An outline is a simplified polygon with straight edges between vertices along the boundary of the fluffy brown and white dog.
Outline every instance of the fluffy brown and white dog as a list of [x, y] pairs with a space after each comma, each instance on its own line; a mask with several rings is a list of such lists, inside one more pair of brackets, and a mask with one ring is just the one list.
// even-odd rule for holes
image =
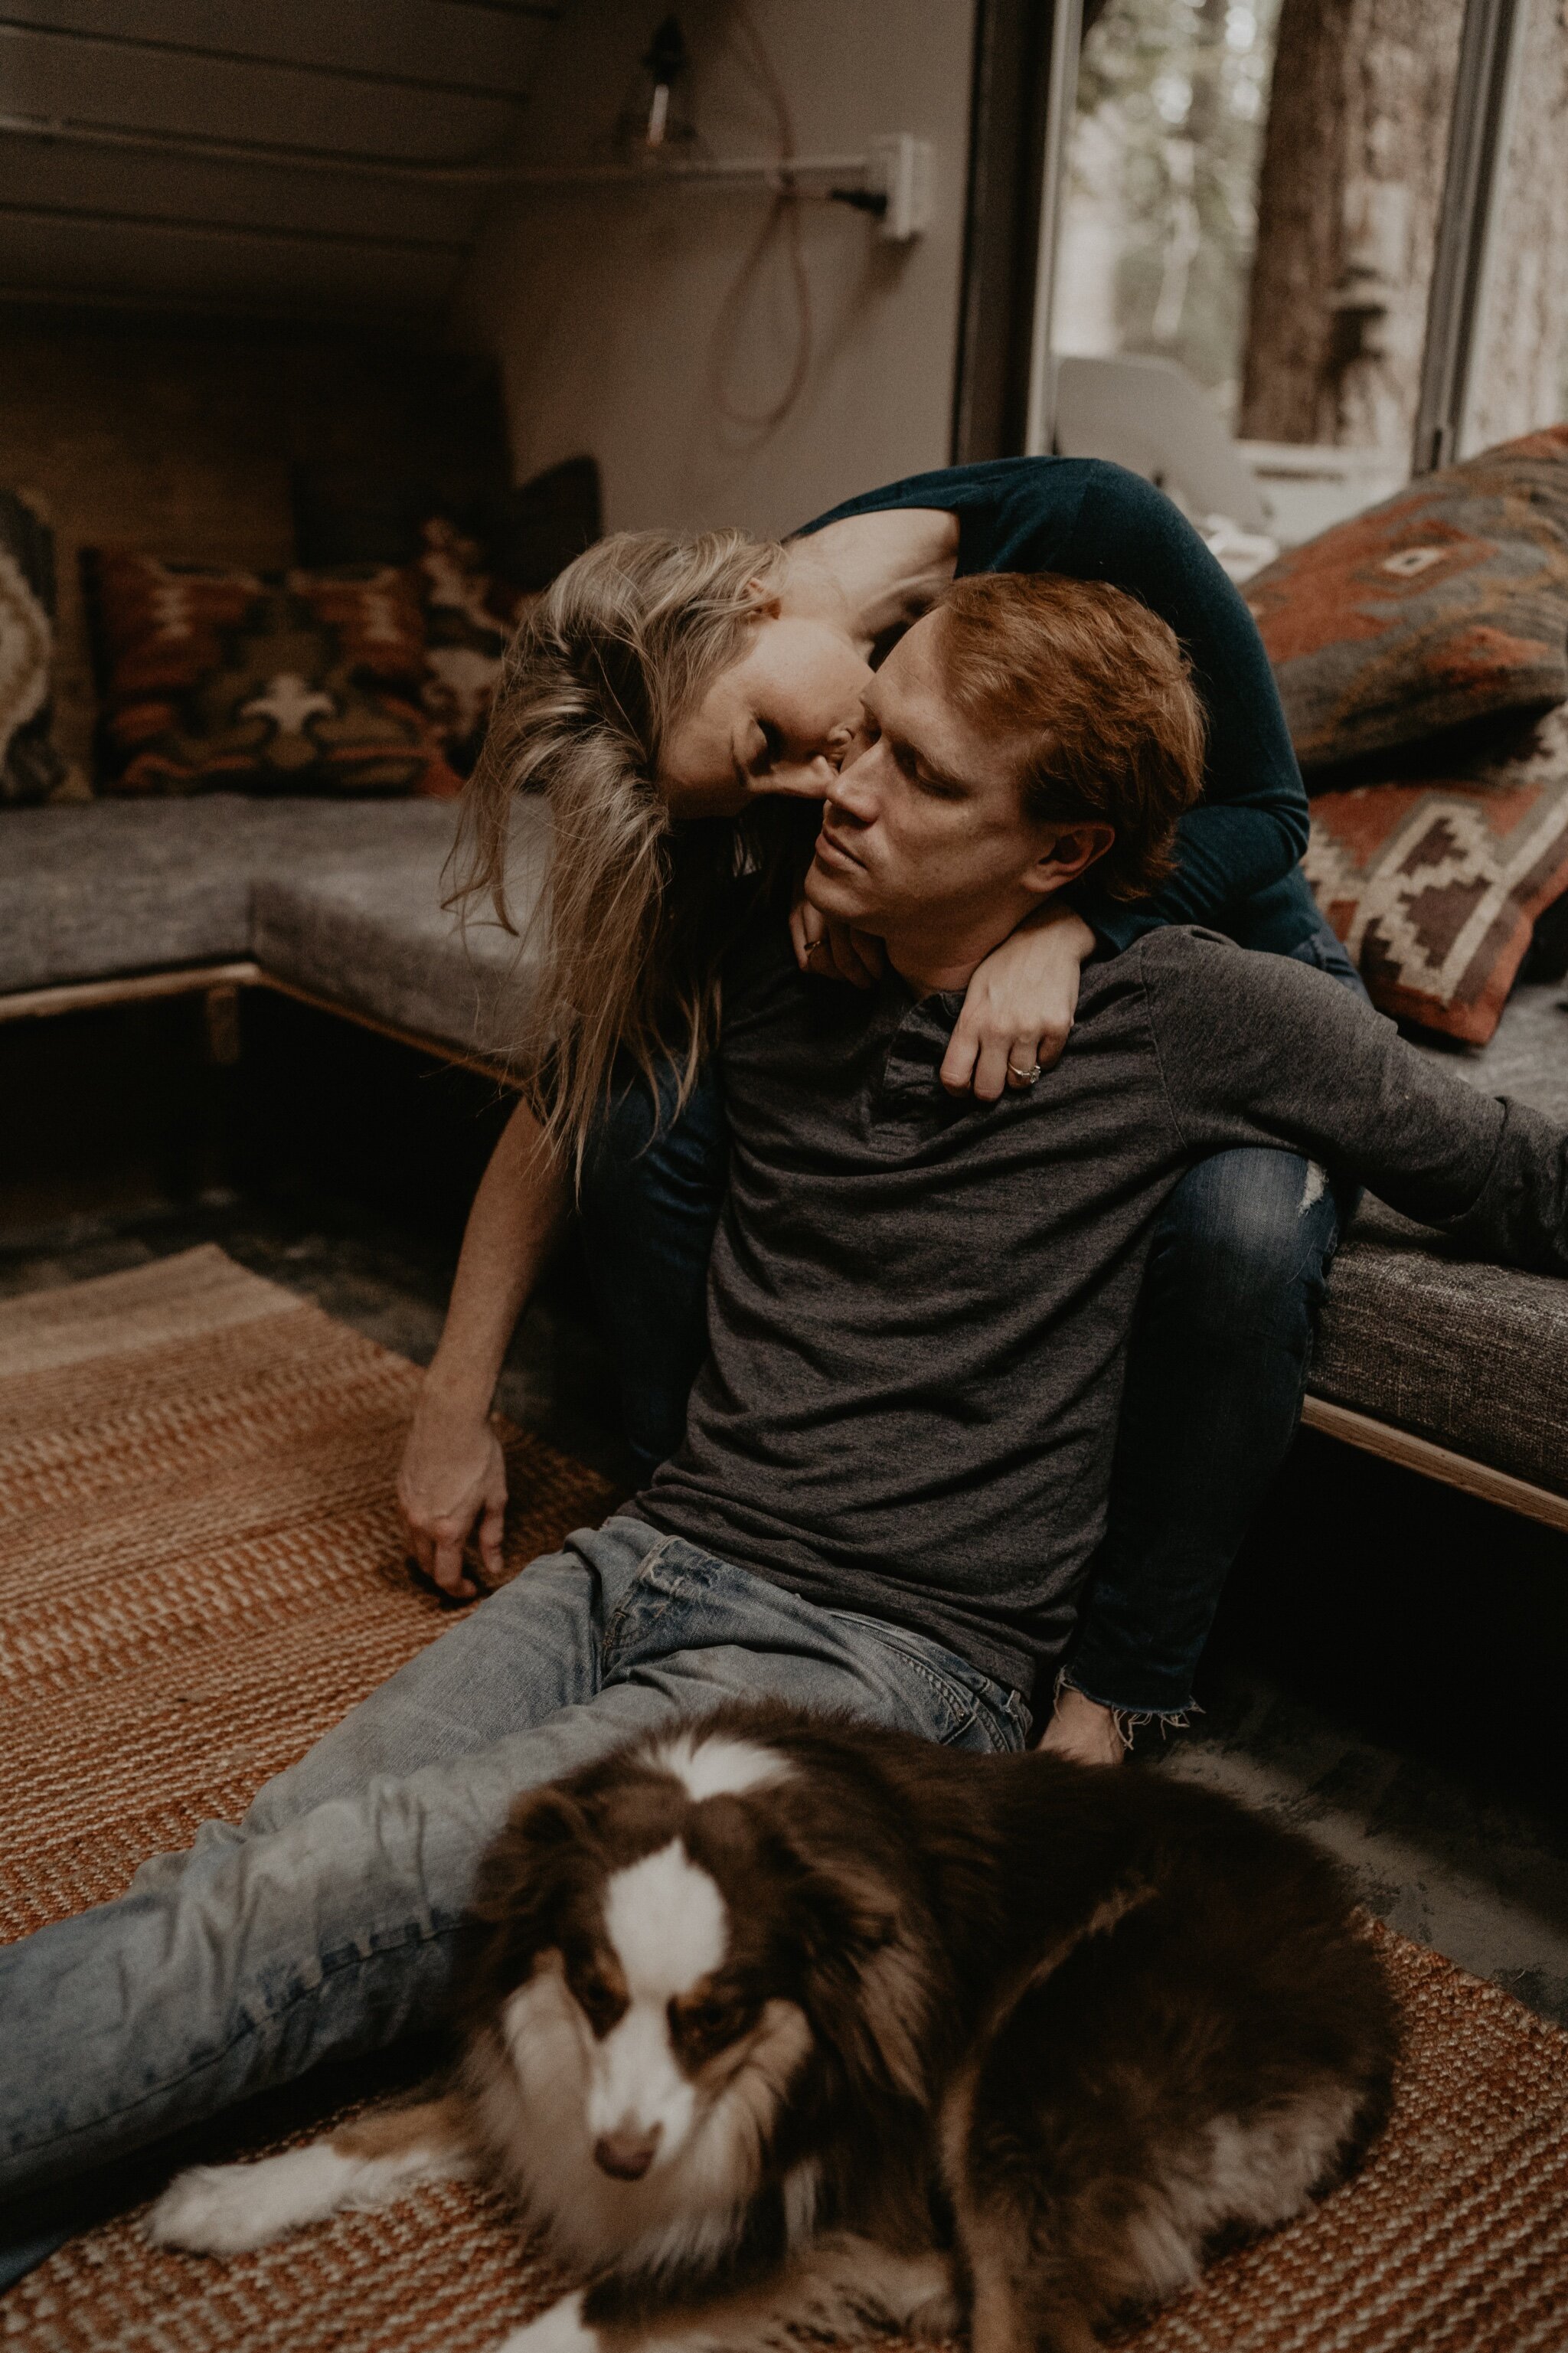
[[506, 2353], [772, 2352], [802, 2330], [819, 2339], [879, 2327], [940, 2335], [969, 2319], [975, 2353], [1082, 2353], [1104, 2317], [1190, 2283], [1218, 2237], [1281, 2224], [1351, 2168], [1386, 2114], [1396, 2036], [1391, 1997], [1334, 1868], [1304, 1841], [1213, 1794], [1136, 1771], [1090, 1771], [1037, 1755], [972, 1757], [891, 1733], [772, 1709], [734, 1711], [644, 1738], [521, 1799], [485, 1865], [475, 1908], [479, 1938], [465, 1982], [465, 2054], [455, 2090], [440, 2102], [377, 2116], [308, 2149], [178, 2177], [153, 2212], [153, 2237], [185, 2248], [234, 2252], [342, 2207], [383, 2202], [419, 2179], [481, 2167], [588, 2284], [508, 2338]]

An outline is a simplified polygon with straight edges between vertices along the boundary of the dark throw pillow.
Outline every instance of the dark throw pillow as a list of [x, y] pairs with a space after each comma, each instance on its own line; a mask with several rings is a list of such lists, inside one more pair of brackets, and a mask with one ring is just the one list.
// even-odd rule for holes
[[522, 596], [542, 591], [580, 554], [604, 535], [599, 466], [592, 457], [581, 456], [562, 461], [519, 486], [484, 501], [474, 525], [494, 575], [514, 591]]
[[19, 493], [0, 490], [0, 804], [40, 803], [53, 798], [67, 783], [70, 771], [52, 741], [51, 686], [56, 606], [53, 534], [41, 515]]
[[1400, 493], [1282, 556], [1247, 585], [1246, 593], [1274, 668], [1298, 754], [1306, 769], [1332, 765], [1408, 744], [1488, 714], [1541, 709], [1568, 699], [1568, 427], [1556, 425], [1420, 479]]
[[369, 566], [278, 575], [169, 564], [128, 549], [83, 550], [82, 568], [95, 634], [102, 698], [100, 748], [106, 790], [148, 796], [223, 789], [260, 794], [450, 796], [461, 788], [421, 702], [426, 656], [417, 579], [399, 566]]
[[469, 481], [390, 478], [362, 461], [296, 464], [291, 478], [296, 553], [300, 563], [311, 566], [364, 563], [407, 565], [420, 560], [427, 524], [441, 522], [478, 545], [479, 567], [515, 596], [536, 593], [603, 533], [598, 464], [588, 455], [565, 459], [510, 490]]
[[1492, 1036], [1531, 941], [1533, 923], [1568, 890], [1568, 710], [1557, 709], [1540, 719], [1500, 725], [1497, 744], [1446, 775], [1320, 792], [1311, 803], [1311, 838], [1303, 864], [1320, 904], [1355, 959], [1373, 1000], [1383, 1010], [1470, 1043], [1482, 1044]]
[[361, 461], [301, 464], [291, 474], [296, 547], [306, 565], [374, 564], [407, 567], [416, 575], [425, 617], [426, 656], [421, 700], [440, 737], [444, 754], [460, 776], [471, 773], [481, 746], [507, 642], [522, 610], [568, 564], [602, 533], [600, 480], [596, 461], [585, 455], [563, 461], [514, 488], [390, 478]]
[[482, 744], [509, 639], [521, 612], [534, 600], [516, 594], [487, 572], [480, 546], [445, 521], [430, 520], [422, 528], [423, 547], [417, 565], [426, 637], [422, 701], [451, 766], [464, 777], [471, 773]]

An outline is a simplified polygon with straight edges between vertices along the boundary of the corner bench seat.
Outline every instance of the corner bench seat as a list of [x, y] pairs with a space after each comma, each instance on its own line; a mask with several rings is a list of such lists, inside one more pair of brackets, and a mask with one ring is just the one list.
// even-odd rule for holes
[[[1313, 1398], [1390, 1426], [1557, 1497], [1568, 1499], [1568, 1283], [1468, 1259], [1437, 1233], [1410, 1222], [1369, 1196], [1352, 1222], [1332, 1270], [1310, 1375], [1308, 1420], [1444, 1476], [1438, 1466], [1337, 1426], [1334, 1417], [1312, 1413]], [[1534, 983], [1517, 987], [1493, 1039], [1481, 1050], [1422, 1048], [1439, 1065], [1488, 1092], [1512, 1094], [1568, 1126], [1568, 1012], [1559, 983]], [[1466, 1482], [1546, 1518], [1546, 1511], [1480, 1482]], [[1556, 1524], [1568, 1527], [1568, 1502]]]
[[[0, 837], [0, 998], [42, 990], [60, 991], [123, 981], [128, 996], [140, 977], [162, 976], [200, 986], [203, 968], [252, 961], [262, 969], [243, 976], [270, 981], [468, 1059], [503, 1059], [528, 1001], [527, 950], [493, 923], [477, 918], [465, 929], [440, 909], [441, 876], [455, 834], [452, 805], [426, 800], [342, 801], [209, 795], [173, 802], [114, 800], [7, 812]], [[543, 808], [521, 811], [515, 902], [520, 921], [532, 908], [548, 820]]]
[[521, 936], [503, 931], [487, 908], [474, 910], [466, 923], [442, 908], [442, 871], [452, 839], [451, 810], [443, 810], [444, 830], [428, 841], [384, 844], [367, 855], [336, 848], [306, 871], [258, 874], [251, 897], [250, 951], [264, 972], [317, 1000], [392, 1030], [460, 1051], [465, 1058], [500, 1067], [508, 1064], [526, 1027], [537, 961], [528, 933], [547, 861], [548, 812], [543, 803], [531, 803], [514, 812], [509, 888], [510, 911]]
[[[440, 877], [454, 836], [452, 806], [435, 802], [277, 800], [212, 795], [173, 803], [114, 801], [5, 813], [0, 826], [0, 1016], [122, 992], [242, 980], [277, 987], [449, 1057], [496, 1069], [519, 1034], [533, 981], [527, 947], [483, 919], [463, 930], [439, 908]], [[1308, 1421], [1568, 1528], [1568, 1283], [1467, 1261], [1440, 1238], [1369, 1199], [1353, 1220], [1332, 1271], [1309, 1382]], [[1481, 1051], [1425, 1048], [1458, 1076], [1489, 1092], [1514, 1093], [1568, 1125], [1568, 1013], [1556, 983], [1518, 988], [1493, 1041]], [[545, 862], [549, 818], [542, 805], [518, 811], [513, 896], [519, 923], [531, 912]], [[26, 993], [43, 990], [50, 1001], [28, 1008]]]

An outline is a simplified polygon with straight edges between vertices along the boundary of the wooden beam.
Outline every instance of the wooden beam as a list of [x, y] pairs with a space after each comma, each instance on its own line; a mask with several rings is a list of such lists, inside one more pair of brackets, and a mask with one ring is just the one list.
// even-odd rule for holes
[[267, 970], [252, 959], [102, 980], [68, 984], [0, 996], [0, 1022], [132, 1003], [261, 987], [333, 1017], [346, 1020], [437, 1060], [462, 1067], [509, 1088], [518, 1082], [500, 1058], [486, 1058], [440, 1039], [385, 1021], [346, 1004], [308, 990]]
[[215, 987], [253, 986], [262, 978], [260, 968], [253, 960], [244, 960], [163, 972], [54, 986], [0, 996], [0, 1022], [201, 993]]
[[1391, 1424], [1309, 1395], [1303, 1403], [1302, 1424], [1421, 1474], [1545, 1525], [1568, 1532], [1568, 1498], [1466, 1457]]

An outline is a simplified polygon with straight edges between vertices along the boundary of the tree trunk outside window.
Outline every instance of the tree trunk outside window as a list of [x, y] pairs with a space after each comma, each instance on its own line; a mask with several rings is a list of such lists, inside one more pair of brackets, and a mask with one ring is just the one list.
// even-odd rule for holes
[[[1239, 425], [1244, 438], [1404, 449], [1410, 439], [1420, 380], [1428, 289], [1465, 0], [1282, 0], [1262, 167]], [[1541, 0], [1555, 19], [1561, 0]]]

